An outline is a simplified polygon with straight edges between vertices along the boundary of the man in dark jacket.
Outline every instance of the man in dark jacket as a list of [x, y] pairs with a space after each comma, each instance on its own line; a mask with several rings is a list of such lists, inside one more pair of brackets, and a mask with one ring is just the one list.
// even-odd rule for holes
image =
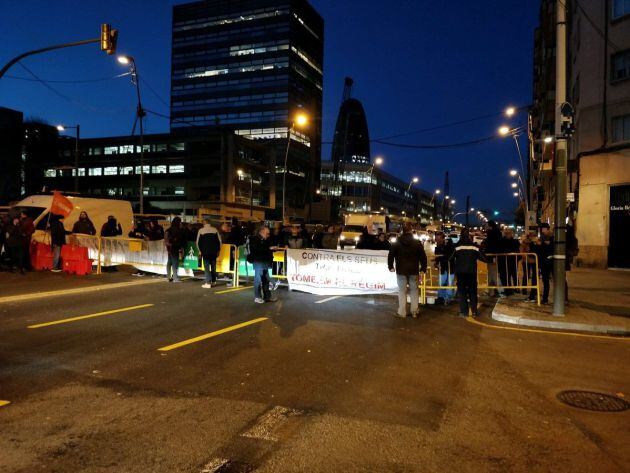
[[181, 227], [181, 220], [179, 217], [175, 217], [172, 221], [169, 229], [165, 233], [165, 237], [164, 241], [167, 252], [167, 262], [166, 271], [169, 282], [173, 282], [177, 283], [181, 282], [178, 275], [178, 271], [180, 255], [186, 243], [185, 235]]
[[196, 243], [198, 250], [202, 257], [205, 276], [205, 281], [202, 288], [211, 288], [216, 282], [216, 261], [221, 249], [221, 238], [216, 228], [211, 225], [210, 220], [205, 220], [204, 225], [197, 234]]
[[62, 246], [66, 244], [66, 234], [63, 222], [63, 216], [59, 215], [52, 215], [50, 223], [51, 243], [53, 258], [53, 265], [52, 272], [59, 272], [62, 270], [61, 265], [61, 258], [60, 260]]
[[[501, 232], [496, 222], [492, 220], [487, 222], [485, 245], [485, 253], [496, 255], [502, 251], [501, 242], [502, 237]], [[498, 268], [496, 258], [495, 256], [487, 257], [488, 277], [488, 285], [491, 286], [497, 287], [499, 282], [498, 279]], [[495, 288], [487, 292], [493, 292], [495, 296], [498, 296], [500, 291]]]
[[149, 241], [158, 241], [164, 239], [164, 231], [163, 227], [159, 224], [157, 219], [151, 219], [146, 235]]
[[89, 218], [87, 212], [83, 211], [79, 214], [79, 218], [74, 224], [72, 229], [72, 233], [76, 234], [80, 234], [95, 235], [96, 231], [95, 227], [93, 223]]
[[550, 278], [553, 271], [554, 238], [549, 223], [540, 223], [540, 242], [535, 248], [538, 257], [543, 287], [542, 304], [548, 304], [549, 291], [550, 287]]
[[460, 306], [459, 315], [463, 317], [468, 317], [469, 300], [471, 310], [473, 317], [477, 317], [477, 260], [485, 261], [478, 247], [473, 244], [470, 238], [468, 229], [463, 229], [461, 233], [460, 239], [451, 258], [452, 267], [457, 279], [458, 294]]
[[413, 235], [413, 228], [410, 222], [406, 222], [403, 226], [403, 233], [391, 247], [388, 256], [388, 267], [391, 272], [396, 272], [399, 292], [398, 296], [399, 302], [397, 317], [403, 318], [407, 316], [407, 292], [409, 287], [410, 298], [411, 313], [414, 318], [418, 316], [418, 307], [419, 301], [418, 286], [419, 272], [425, 272], [427, 267], [427, 258], [422, 244], [420, 240], [416, 240]]
[[[453, 286], [454, 282], [454, 273], [450, 267], [450, 259], [456, 249], [451, 239], [446, 237], [443, 232], [438, 232], [436, 235], [436, 244], [434, 252], [435, 256], [435, 266], [439, 272], [439, 286]], [[438, 289], [438, 302], [448, 305], [453, 297], [453, 289]]]
[[517, 276], [518, 272], [518, 258], [514, 255], [509, 255], [513, 253], [519, 253], [520, 249], [520, 244], [514, 237], [514, 233], [511, 228], [506, 228], [503, 233], [500, 243], [501, 250], [500, 252], [502, 255], [497, 258], [498, 271], [500, 276], [501, 285], [505, 287], [504, 293], [507, 297], [515, 293], [514, 289], [509, 287], [518, 285], [518, 280]]
[[271, 295], [269, 274], [268, 271], [271, 267], [273, 262], [273, 250], [271, 246], [270, 231], [268, 227], [263, 226], [256, 235], [249, 237], [249, 247], [248, 262], [252, 264], [254, 268], [254, 287], [255, 303], [275, 302], [277, 299]]
[[31, 238], [35, 231], [35, 228], [33, 220], [25, 211], [21, 211], [20, 216], [20, 231], [22, 235], [23, 250], [22, 267], [22, 271], [25, 269], [32, 269], [31, 264], [30, 258], [30, 254]]
[[113, 237], [122, 235], [123, 231], [121, 225], [119, 224], [114, 216], [110, 215], [108, 218], [107, 222], [104, 223], [101, 229], [101, 237]]

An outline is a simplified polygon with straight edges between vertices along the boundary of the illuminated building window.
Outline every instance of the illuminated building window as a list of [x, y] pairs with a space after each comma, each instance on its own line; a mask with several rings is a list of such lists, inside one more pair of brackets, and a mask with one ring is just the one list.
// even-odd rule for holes
[[184, 165], [170, 165], [169, 168], [169, 173], [173, 174], [178, 173], [183, 173], [185, 172]]
[[100, 168], [89, 168], [88, 173], [89, 176], [101, 176], [102, 174], [102, 168], [98, 167]]
[[104, 170], [104, 175], [117, 175], [118, 169], [117, 167], [105, 167]]

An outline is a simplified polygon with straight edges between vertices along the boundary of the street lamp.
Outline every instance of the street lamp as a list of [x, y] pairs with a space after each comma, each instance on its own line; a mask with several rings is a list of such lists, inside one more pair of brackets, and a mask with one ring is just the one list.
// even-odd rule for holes
[[406, 192], [403, 193], [402, 205], [401, 206], [403, 210], [405, 208], [406, 200], [406, 195], [410, 192], [412, 185], [419, 182], [419, 178], [417, 177], [413, 177], [409, 183]]
[[506, 107], [505, 114], [507, 117], [511, 117], [515, 115], [516, 111], [516, 108], [512, 106], [511, 106], [507, 108]]
[[74, 180], [74, 192], [78, 192], [78, 181], [79, 171], [78, 167], [79, 157], [79, 152], [80, 130], [80, 125], [73, 126], [61, 125], [61, 124], [56, 127], [59, 132], [63, 132], [67, 129], [75, 129], [76, 132], [75, 137], [74, 167], [74, 173], [75, 171]]
[[139, 122], [140, 140], [140, 179], [139, 206], [140, 214], [144, 214], [144, 131], [143, 120], [146, 115], [146, 113], [142, 106], [140, 88], [139, 77], [135, 60], [132, 56], [122, 55], [116, 58], [121, 65], [129, 66], [131, 75], [131, 81], [136, 87], [137, 100], [136, 117], [132, 130], [132, 136], [135, 132], [135, 127]]
[[549, 144], [553, 142], [553, 137], [551, 136], [546, 136], [543, 141], [545, 142], [543, 143]]
[[512, 184], [511, 182], [511, 187], [513, 188], [517, 188], [518, 186], [518, 184], [514, 182]]
[[286, 180], [288, 161], [291, 139], [291, 133], [295, 128], [296, 126], [302, 128], [306, 127], [308, 124], [308, 116], [304, 113], [300, 112], [295, 115], [289, 126], [287, 136], [287, 145], [284, 162], [283, 174], [282, 197], [282, 220], [284, 224], [286, 217]]

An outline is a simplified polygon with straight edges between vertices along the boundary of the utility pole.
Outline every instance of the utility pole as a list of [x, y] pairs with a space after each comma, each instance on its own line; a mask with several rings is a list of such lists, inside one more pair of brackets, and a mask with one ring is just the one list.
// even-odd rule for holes
[[79, 144], [80, 138], [80, 126], [78, 123], [76, 126], [75, 153], [74, 154], [74, 192], [78, 194], [79, 188], [79, 158], [80, 148]]
[[555, 122], [556, 150], [554, 160], [555, 184], [555, 215], [553, 269], [554, 295], [553, 316], [565, 316], [565, 303], [566, 273], [565, 269], [566, 249], [566, 207], [567, 185], [567, 139], [563, 128], [564, 115], [562, 110], [566, 101], [566, 78], [567, 58], [566, 13], [565, 0], [556, 0], [556, 7], [557, 20], [556, 27], [556, 104]]
[[465, 224], [466, 228], [469, 228], [469, 222], [470, 204], [470, 196], [467, 196], [466, 199], [466, 205]]

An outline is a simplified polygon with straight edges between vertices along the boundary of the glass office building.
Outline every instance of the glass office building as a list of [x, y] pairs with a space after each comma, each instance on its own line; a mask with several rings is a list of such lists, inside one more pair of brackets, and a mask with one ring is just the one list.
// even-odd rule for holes
[[[303, 207], [313, 193], [319, 176], [321, 153], [321, 121], [323, 74], [323, 18], [304, 0], [207, 0], [173, 6], [172, 34], [171, 107], [171, 131], [186, 132], [192, 129], [219, 127], [251, 140], [265, 140], [276, 150], [276, 167], [269, 172], [284, 173], [284, 153], [289, 133], [292, 142], [287, 169], [287, 206], [297, 208]], [[302, 111], [311, 118], [305, 129], [291, 128], [292, 116]], [[277, 183], [281, 186], [282, 180], [278, 175]]]

